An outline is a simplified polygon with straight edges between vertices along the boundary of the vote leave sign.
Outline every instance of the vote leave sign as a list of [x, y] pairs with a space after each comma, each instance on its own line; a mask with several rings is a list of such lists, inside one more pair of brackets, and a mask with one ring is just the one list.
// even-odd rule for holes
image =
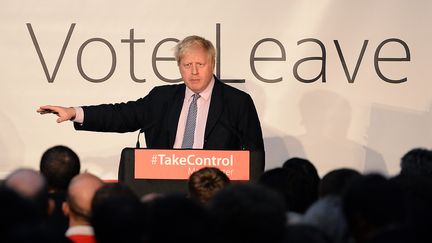
[[175, 149], [171, 150], [153, 149], [137, 149], [135, 152], [135, 179], [188, 179], [192, 173], [204, 167], [215, 167], [221, 170], [232, 180], [249, 180], [249, 167], [250, 155], [249, 151], [241, 150], [242, 151], [232, 150], [191, 150]]

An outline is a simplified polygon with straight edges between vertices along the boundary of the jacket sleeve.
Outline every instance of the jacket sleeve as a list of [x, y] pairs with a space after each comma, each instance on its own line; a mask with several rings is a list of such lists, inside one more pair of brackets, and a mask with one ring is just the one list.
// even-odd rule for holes
[[89, 106], [83, 106], [84, 114], [84, 119], [83, 124], [74, 123], [75, 130], [81, 130], [103, 132], [116, 132], [120, 133], [136, 131], [150, 123], [152, 118], [151, 114], [151, 108], [153, 110], [154, 88], [148, 95], [135, 101], [130, 101], [125, 103], [105, 104]]

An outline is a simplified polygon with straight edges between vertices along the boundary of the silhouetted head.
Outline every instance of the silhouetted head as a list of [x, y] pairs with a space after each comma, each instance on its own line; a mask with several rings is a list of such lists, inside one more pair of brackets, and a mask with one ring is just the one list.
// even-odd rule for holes
[[301, 171], [294, 169], [277, 168], [266, 171], [262, 174], [259, 180], [259, 184], [263, 185], [276, 191], [282, 195], [285, 200], [286, 209], [290, 211], [298, 213], [303, 214], [310, 205], [317, 200], [317, 186], [312, 178]]
[[78, 155], [71, 149], [65, 146], [60, 145], [50, 148], [43, 153], [40, 163], [40, 172], [46, 177], [49, 190], [53, 192], [65, 192], [72, 178], [77, 175], [80, 171], [80, 161]]
[[217, 168], [209, 167], [205, 167], [191, 174], [188, 181], [189, 194], [191, 198], [197, 199], [199, 201], [203, 203], [207, 203], [213, 195], [230, 184], [230, 180], [226, 174]]
[[319, 190], [319, 197], [324, 197], [330, 195], [342, 195], [348, 185], [355, 179], [360, 177], [362, 175], [357, 171], [352, 169], [346, 168], [342, 168], [340, 169], [336, 169], [331, 171], [324, 175], [320, 182], [318, 192]]
[[210, 202], [210, 208], [218, 220], [221, 231], [219, 235], [222, 237], [221, 242], [245, 243], [278, 242], [283, 238], [286, 222], [286, 213], [283, 199], [279, 194], [272, 190], [262, 186], [250, 184], [232, 184], [215, 195]]
[[421, 148], [415, 148], [406, 153], [401, 159], [401, 170], [400, 175], [420, 176], [426, 176], [432, 179], [432, 151], [427, 149]]

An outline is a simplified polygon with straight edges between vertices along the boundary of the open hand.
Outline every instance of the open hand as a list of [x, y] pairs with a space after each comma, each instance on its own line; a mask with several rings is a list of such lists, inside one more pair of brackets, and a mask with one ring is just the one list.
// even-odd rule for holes
[[41, 114], [45, 114], [52, 113], [58, 116], [57, 123], [60, 123], [65, 121], [72, 120], [75, 118], [76, 114], [75, 109], [71, 107], [63, 107], [59, 106], [45, 105], [46, 106], [41, 106], [38, 110], [37, 108], [37, 112]]

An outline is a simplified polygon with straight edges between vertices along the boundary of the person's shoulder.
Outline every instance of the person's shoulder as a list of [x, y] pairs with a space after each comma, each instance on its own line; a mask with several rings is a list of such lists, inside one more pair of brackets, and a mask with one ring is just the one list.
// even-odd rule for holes
[[215, 85], [219, 86], [221, 90], [222, 90], [224, 95], [232, 97], [241, 98], [250, 98], [250, 95], [244, 91], [230, 85], [224, 83], [218, 80], [217, 80], [215, 84]]
[[182, 83], [180, 84], [171, 84], [158, 86], [154, 87], [151, 91], [151, 93], [160, 94], [171, 94], [179, 92], [185, 89], [185, 85]]

